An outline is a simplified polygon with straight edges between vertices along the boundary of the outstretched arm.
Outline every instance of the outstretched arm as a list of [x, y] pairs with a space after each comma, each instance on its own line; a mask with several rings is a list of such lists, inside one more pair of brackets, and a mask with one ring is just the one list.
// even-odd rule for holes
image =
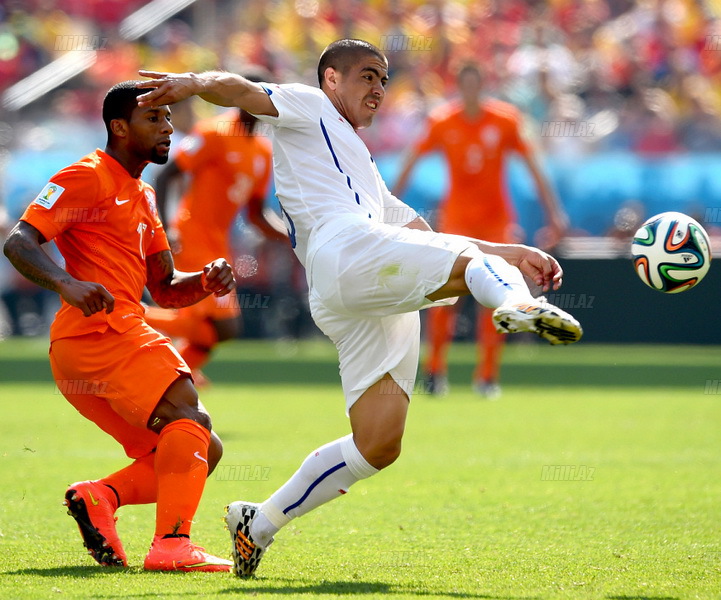
[[150, 91], [138, 97], [138, 106], [156, 106], [175, 103], [196, 95], [211, 103], [222, 106], [239, 107], [254, 115], [278, 116], [278, 112], [264, 88], [260, 85], [235, 74], [217, 71], [198, 74], [194, 73], [169, 73], [141, 70], [140, 76], [151, 78], [137, 86]]
[[563, 209], [550, 183], [542, 171], [535, 156], [531, 153], [523, 156], [538, 190], [540, 202], [544, 209], [552, 235], [552, 244], [555, 245], [560, 239], [566, 235], [569, 227], [569, 220], [567, 215]]
[[29, 280], [45, 288], [59, 293], [66, 303], [80, 309], [86, 317], [105, 309], [107, 314], [113, 311], [114, 298], [105, 287], [98, 283], [77, 280], [55, 263], [43, 250], [40, 246], [47, 241], [37, 228], [24, 221], [19, 221], [9, 235], [4, 245], [4, 253], [16, 269]]
[[235, 282], [231, 267], [224, 259], [217, 259], [205, 266], [202, 272], [188, 273], [175, 270], [173, 258], [170, 250], [164, 250], [146, 257], [147, 279], [146, 285], [152, 297], [158, 305], [164, 308], [179, 308], [193, 304], [203, 299], [212, 293], [219, 297], [230, 293], [235, 287]]

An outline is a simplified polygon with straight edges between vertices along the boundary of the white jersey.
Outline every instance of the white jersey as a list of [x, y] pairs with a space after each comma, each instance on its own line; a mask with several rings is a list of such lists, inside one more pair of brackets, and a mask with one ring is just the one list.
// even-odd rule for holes
[[349, 226], [361, 226], [368, 221], [402, 226], [416, 218], [416, 212], [391, 194], [383, 180], [369, 151], [348, 121], [338, 112], [324, 92], [317, 88], [301, 84], [262, 84], [278, 112], [278, 117], [257, 115], [258, 119], [272, 125], [274, 178], [282, 215], [287, 225], [292, 246], [304, 267], [318, 248]]

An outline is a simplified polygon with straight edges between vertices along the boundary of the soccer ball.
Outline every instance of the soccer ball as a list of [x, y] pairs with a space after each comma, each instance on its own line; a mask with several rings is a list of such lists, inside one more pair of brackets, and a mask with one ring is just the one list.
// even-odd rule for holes
[[666, 293], [677, 293], [690, 289], [700, 282], [709, 270], [711, 259], [709, 237], [701, 225], [691, 217], [679, 212], [665, 212], [652, 217], [643, 223], [634, 236], [631, 249], [634, 267], [641, 280], [651, 288]]

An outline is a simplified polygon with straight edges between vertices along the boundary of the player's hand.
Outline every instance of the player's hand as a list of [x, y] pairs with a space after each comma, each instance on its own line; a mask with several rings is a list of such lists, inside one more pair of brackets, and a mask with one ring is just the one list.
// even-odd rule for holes
[[113, 311], [115, 300], [105, 287], [98, 283], [74, 280], [62, 283], [59, 292], [62, 298], [70, 305], [80, 309], [85, 317], [88, 317], [103, 310], [108, 314]]
[[539, 287], [545, 292], [551, 289], [556, 290], [561, 286], [563, 273], [561, 266], [556, 259], [547, 253], [539, 249], [522, 245], [517, 245], [513, 247], [512, 255], [508, 256], [504, 256], [508, 262], [517, 266], [522, 273], [529, 278]]
[[157, 106], [176, 103], [201, 92], [203, 88], [202, 81], [195, 73], [171, 73], [140, 70], [139, 74], [150, 79], [137, 84], [138, 88], [144, 89], [149, 88], [148, 92], [137, 97], [138, 106]]
[[232, 269], [225, 259], [220, 258], [213, 261], [204, 267], [201, 278], [204, 290], [213, 293], [218, 297], [225, 296], [235, 288], [236, 284]]

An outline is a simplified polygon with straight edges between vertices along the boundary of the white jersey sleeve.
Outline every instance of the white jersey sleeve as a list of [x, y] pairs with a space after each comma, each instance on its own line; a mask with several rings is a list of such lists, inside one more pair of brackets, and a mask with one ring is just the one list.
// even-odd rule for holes
[[301, 84], [294, 83], [281, 85], [277, 84], [261, 83], [262, 86], [268, 94], [278, 112], [278, 116], [256, 115], [258, 119], [279, 127], [298, 128], [310, 122], [316, 123], [321, 113], [321, 107], [325, 94], [319, 89]]

